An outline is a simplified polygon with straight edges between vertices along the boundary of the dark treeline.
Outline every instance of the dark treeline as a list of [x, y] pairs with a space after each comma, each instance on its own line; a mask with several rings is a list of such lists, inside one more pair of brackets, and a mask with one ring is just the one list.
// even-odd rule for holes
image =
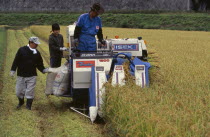
[[210, 0], [192, 0], [192, 10], [199, 11], [206, 11], [210, 10]]
[[114, 11], [122, 12], [137, 11], [189, 11], [193, 10], [198, 11], [205, 11], [210, 10], [210, 0], [0, 0], [0, 12], [82, 12], [86, 11], [85, 12], [89, 10], [91, 5], [96, 2], [100, 2], [104, 7], [106, 10], [111, 12]]

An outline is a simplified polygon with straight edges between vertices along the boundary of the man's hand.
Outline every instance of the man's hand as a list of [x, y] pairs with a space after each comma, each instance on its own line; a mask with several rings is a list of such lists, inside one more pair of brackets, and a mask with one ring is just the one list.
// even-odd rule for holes
[[104, 40], [100, 40], [101, 46], [104, 47], [106, 46], [106, 41]]
[[13, 77], [14, 77], [15, 73], [15, 71], [10, 71], [10, 76]]
[[60, 51], [68, 51], [68, 48], [64, 47], [60, 47]]
[[45, 68], [43, 71], [43, 73], [48, 73], [49, 72], [49, 68]]
[[106, 45], [106, 41], [104, 40], [102, 40], [101, 43], [102, 45]]

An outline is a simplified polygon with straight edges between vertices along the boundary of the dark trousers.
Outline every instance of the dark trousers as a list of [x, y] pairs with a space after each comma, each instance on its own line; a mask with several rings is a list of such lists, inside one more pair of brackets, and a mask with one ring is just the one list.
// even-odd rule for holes
[[63, 58], [55, 57], [51, 57], [50, 60], [50, 64], [51, 68], [56, 68], [61, 66], [61, 59]]

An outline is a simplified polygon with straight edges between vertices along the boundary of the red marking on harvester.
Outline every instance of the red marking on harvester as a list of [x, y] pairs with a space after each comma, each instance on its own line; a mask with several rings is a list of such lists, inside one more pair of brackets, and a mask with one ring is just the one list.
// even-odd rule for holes
[[122, 66], [116, 66], [115, 70], [122, 70]]
[[89, 68], [93, 66], [95, 66], [95, 61], [76, 61], [76, 68]]
[[99, 59], [99, 62], [109, 62], [109, 59]]

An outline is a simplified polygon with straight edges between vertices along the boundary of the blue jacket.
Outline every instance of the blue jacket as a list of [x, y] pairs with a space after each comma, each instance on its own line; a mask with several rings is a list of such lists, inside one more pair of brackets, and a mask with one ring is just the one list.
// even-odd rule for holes
[[100, 17], [96, 16], [98, 17], [90, 18], [90, 17], [89, 13], [84, 13], [86, 14], [82, 14], [79, 18], [76, 26], [81, 28], [81, 31], [79, 37], [79, 42], [78, 49], [82, 51], [96, 51], [96, 42], [95, 35], [97, 35], [97, 34], [102, 27], [101, 21]]

